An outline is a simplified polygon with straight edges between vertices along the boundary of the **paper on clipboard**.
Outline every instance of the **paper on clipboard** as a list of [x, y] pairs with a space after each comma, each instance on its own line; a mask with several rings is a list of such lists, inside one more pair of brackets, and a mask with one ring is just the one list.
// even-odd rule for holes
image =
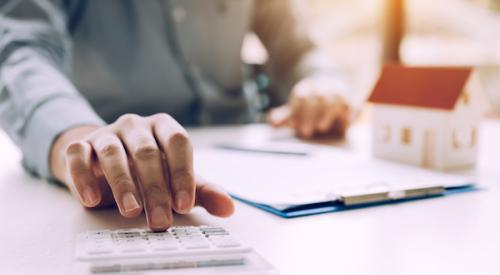
[[446, 188], [469, 185], [473, 182], [469, 178], [442, 173], [357, 155], [351, 152], [333, 148], [317, 150], [312, 154], [305, 156], [262, 154], [222, 150], [215, 148], [206, 148], [195, 151], [195, 171], [210, 181], [220, 185], [232, 194], [244, 199], [262, 204], [273, 205], [301, 205], [329, 201], [333, 201], [346, 194], [381, 192], [397, 190], [401, 188], [412, 188], [438, 185]]

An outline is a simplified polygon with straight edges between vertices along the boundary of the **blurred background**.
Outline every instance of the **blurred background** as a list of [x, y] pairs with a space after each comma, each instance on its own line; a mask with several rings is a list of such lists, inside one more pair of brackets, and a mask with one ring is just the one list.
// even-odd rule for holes
[[[312, 39], [346, 70], [360, 102], [362, 102], [370, 91], [378, 75], [380, 67], [384, 62], [400, 62], [413, 65], [457, 65], [478, 66], [482, 68], [484, 81], [489, 84], [485, 88], [496, 110], [500, 110], [500, 69], [494, 67], [500, 65], [500, 0], [294, 0], [297, 14], [310, 31]], [[251, 63], [265, 62], [266, 54], [255, 35], [248, 35], [243, 52], [243, 59]]]

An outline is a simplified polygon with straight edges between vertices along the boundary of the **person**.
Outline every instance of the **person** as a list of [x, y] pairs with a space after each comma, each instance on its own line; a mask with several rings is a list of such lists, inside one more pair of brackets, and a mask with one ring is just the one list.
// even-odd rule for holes
[[254, 97], [245, 88], [240, 53], [245, 35], [251, 30], [261, 39], [269, 54], [267, 70], [271, 80], [269, 96], [273, 108], [269, 114], [269, 122], [276, 127], [291, 127], [299, 137], [309, 138], [319, 133], [344, 132], [349, 119], [348, 90], [339, 70], [309, 39], [304, 28], [295, 15], [292, 2], [288, 0], [213, 0], [207, 1], [185, 0], [111, 0], [107, 1], [75, 0], [3, 0], [0, 9], [0, 120], [2, 127], [23, 152], [23, 167], [36, 176], [64, 183], [88, 209], [116, 205], [123, 217], [135, 217], [145, 211], [148, 224], [153, 230], [165, 230], [173, 223], [173, 213], [187, 214], [196, 204], [202, 206], [211, 214], [223, 217], [231, 215], [234, 210], [233, 202], [226, 193], [195, 175], [193, 168], [193, 149], [184, 126], [252, 122], [256, 119], [251, 103]]

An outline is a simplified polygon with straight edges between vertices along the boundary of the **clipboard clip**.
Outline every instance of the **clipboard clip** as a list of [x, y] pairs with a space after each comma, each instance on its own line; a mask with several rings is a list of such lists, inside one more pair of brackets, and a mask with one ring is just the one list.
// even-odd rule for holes
[[344, 205], [349, 206], [383, 202], [394, 201], [405, 199], [421, 198], [425, 197], [441, 195], [445, 192], [445, 187], [438, 185], [436, 186], [431, 186], [414, 188], [400, 189], [396, 189], [388, 191], [382, 192], [371, 193], [355, 194], [351, 194], [341, 195], [339, 199]]

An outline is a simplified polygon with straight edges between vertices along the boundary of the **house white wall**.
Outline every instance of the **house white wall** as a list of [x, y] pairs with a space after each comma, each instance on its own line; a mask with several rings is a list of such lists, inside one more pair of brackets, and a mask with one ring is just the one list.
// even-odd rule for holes
[[[372, 137], [372, 146], [374, 156], [382, 158], [414, 165], [424, 166], [424, 164], [430, 164], [431, 168], [442, 169], [445, 163], [445, 136], [447, 124], [450, 118], [450, 112], [445, 111], [403, 106], [401, 107], [392, 105], [376, 104], [373, 109], [373, 119], [374, 131]], [[404, 128], [410, 129], [411, 133], [410, 143], [406, 144], [403, 141], [402, 133]], [[424, 140], [428, 135], [433, 135], [433, 141], [429, 148], [425, 146]], [[385, 131], [386, 127], [389, 127], [389, 139], [384, 141]], [[429, 163], [423, 162], [430, 157]]]
[[[486, 98], [484, 94], [477, 75], [473, 74], [468, 82], [464, 91], [467, 95], [463, 95], [457, 102], [449, 120], [445, 138], [450, 141], [446, 143], [445, 154], [446, 169], [461, 168], [475, 164], [477, 153], [477, 146], [479, 134], [479, 125], [483, 115], [487, 108]], [[453, 143], [458, 141], [458, 147]]]

